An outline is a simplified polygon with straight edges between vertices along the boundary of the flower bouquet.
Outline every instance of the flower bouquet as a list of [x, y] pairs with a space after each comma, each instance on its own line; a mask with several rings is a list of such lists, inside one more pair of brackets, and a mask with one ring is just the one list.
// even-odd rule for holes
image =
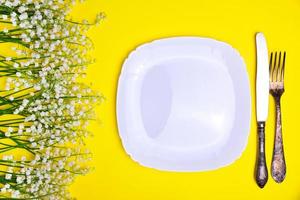
[[85, 33], [90, 26], [99, 23], [103, 17], [102, 13], [97, 16], [95, 22], [91, 23], [85, 21], [79, 22], [68, 19], [68, 14], [73, 1], [55, 0], [0, 0], [0, 43], [5, 51], [0, 53], [0, 75], [1, 79], [0, 100], [0, 184], [1, 190], [0, 199], [70, 199], [71, 197], [68, 191], [68, 186], [77, 175], [85, 174], [90, 170], [86, 162], [90, 157], [90, 152], [84, 147], [84, 139], [90, 134], [87, 128], [89, 121], [95, 119], [94, 106], [101, 101], [102, 97], [81, 81], [81, 77], [85, 76], [85, 68], [94, 61], [87, 55], [92, 43]]

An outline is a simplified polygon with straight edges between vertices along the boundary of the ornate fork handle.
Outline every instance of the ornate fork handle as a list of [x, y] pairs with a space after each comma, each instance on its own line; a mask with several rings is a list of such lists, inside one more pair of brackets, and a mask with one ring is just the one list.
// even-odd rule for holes
[[266, 164], [265, 149], [265, 122], [258, 122], [258, 130], [257, 128], [258, 134], [259, 144], [258, 153], [258, 157], [256, 171], [256, 181], [259, 187], [262, 188], [264, 187], [267, 182], [268, 178], [268, 173]]
[[286, 166], [284, 154], [283, 143], [282, 131], [281, 112], [280, 97], [276, 97], [278, 98], [275, 98], [276, 112], [276, 127], [274, 147], [272, 162], [271, 170], [272, 172], [272, 176], [275, 181], [279, 183], [281, 182], [285, 179], [286, 173]]

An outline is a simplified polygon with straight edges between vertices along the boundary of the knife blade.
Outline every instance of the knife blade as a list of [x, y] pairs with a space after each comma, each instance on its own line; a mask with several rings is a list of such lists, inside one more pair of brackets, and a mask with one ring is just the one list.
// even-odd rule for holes
[[257, 121], [259, 122], [263, 122], [267, 120], [268, 113], [269, 95], [269, 79], [268, 52], [266, 40], [263, 34], [264, 33], [257, 33], [256, 36], [257, 61], [257, 65], [256, 84], [256, 111]]
[[269, 77], [268, 56], [268, 52], [266, 40], [263, 33], [256, 33], [256, 43], [257, 61], [256, 84], [256, 109], [257, 127], [259, 142], [257, 163], [256, 172], [256, 181], [259, 187], [263, 188], [267, 182], [268, 178], [268, 173], [266, 164], [265, 151], [265, 122], [267, 119], [268, 114], [269, 92]]

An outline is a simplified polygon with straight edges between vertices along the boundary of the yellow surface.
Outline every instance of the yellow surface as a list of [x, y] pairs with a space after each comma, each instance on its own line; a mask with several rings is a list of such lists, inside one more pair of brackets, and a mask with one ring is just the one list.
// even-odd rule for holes
[[[300, 49], [300, 0], [228, 0], [224, 1], [208, 0], [101, 0], [88, 0], [84, 4], [75, 6], [74, 16], [90, 18], [99, 11], [105, 11], [108, 17], [102, 25], [91, 30], [90, 35], [95, 44], [94, 55], [97, 59], [97, 63], [89, 68], [88, 81], [94, 83], [94, 87], [103, 92], [107, 99], [98, 111], [101, 125], [96, 124], [91, 128], [96, 136], [87, 142], [94, 153], [94, 172], [84, 177], [79, 178], [71, 188], [73, 195], [80, 200], [189, 200], [212, 199], [273, 199], [296, 200], [300, 199], [300, 159], [299, 155], [300, 141], [299, 105]], [[191, 173], [168, 173], [142, 167], [130, 159], [123, 150], [117, 131], [115, 112], [115, 101], [118, 75], [120, 71], [122, 62], [129, 52], [140, 44], [160, 37], [192, 35], [209, 37], [224, 41], [232, 45], [239, 51], [245, 60], [251, 84], [252, 108], [251, 130], [248, 145], [241, 158], [228, 167], [209, 172]], [[263, 31], [267, 38], [270, 51], [277, 50], [287, 50], [286, 79], [286, 92], [282, 98], [283, 124], [285, 150], [288, 170], [286, 180], [281, 184], [275, 184], [271, 177], [263, 190], [258, 188], [254, 180], [254, 166], [256, 155], [256, 131], [254, 99], [255, 73], [255, 49], [254, 36], [257, 31]], [[267, 163], [270, 167], [272, 151], [274, 127], [274, 106], [273, 101], [270, 97], [270, 114], [267, 123]]]

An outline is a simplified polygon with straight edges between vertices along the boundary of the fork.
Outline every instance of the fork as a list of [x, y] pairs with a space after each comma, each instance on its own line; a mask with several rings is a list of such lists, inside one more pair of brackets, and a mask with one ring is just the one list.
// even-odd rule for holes
[[277, 183], [281, 183], [285, 179], [286, 173], [286, 165], [283, 146], [282, 128], [281, 115], [281, 105], [280, 101], [282, 96], [284, 92], [284, 72], [285, 66], [286, 52], [277, 52], [271, 53], [270, 60], [270, 93], [273, 97], [275, 101], [276, 111], [276, 117], [275, 136], [273, 154], [271, 168], [271, 173], [273, 178]]

